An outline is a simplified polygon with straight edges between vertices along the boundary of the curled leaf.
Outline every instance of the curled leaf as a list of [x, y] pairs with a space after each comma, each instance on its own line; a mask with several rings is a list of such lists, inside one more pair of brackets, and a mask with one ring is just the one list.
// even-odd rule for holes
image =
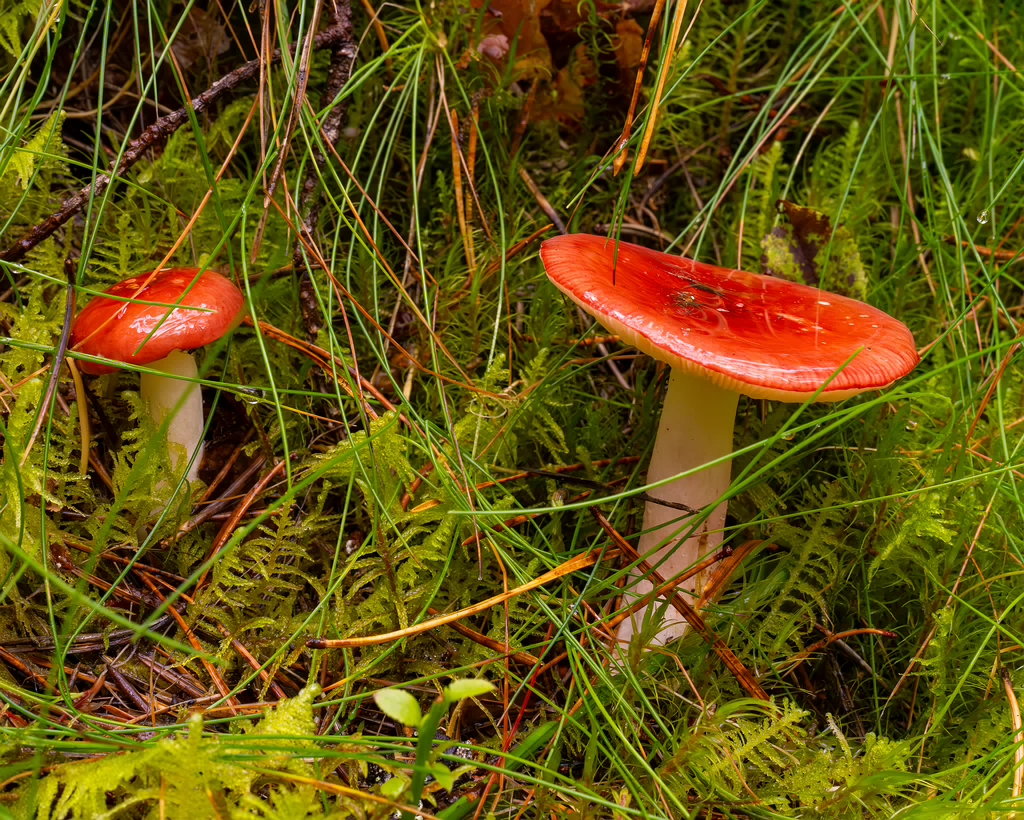
[[761, 241], [763, 271], [768, 274], [817, 287], [859, 299], [865, 298], [867, 279], [854, 236], [843, 226], [833, 227], [827, 214], [780, 199], [776, 204], [783, 218]]

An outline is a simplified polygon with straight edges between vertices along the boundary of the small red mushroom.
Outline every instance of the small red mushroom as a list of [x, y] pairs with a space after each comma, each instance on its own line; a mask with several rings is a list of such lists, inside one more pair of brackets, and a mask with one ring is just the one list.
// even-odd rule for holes
[[[883, 389], [913, 370], [919, 360], [911, 333], [903, 323], [864, 303], [807, 286], [757, 274], [721, 268], [597, 236], [567, 235], [544, 241], [540, 253], [549, 277], [560, 290], [625, 342], [671, 366], [672, 373], [647, 478], [649, 486], [665, 482], [651, 492], [657, 498], [696, 509], [714, 509], [695, 530], [675, 508], [648, 502], [638, 551], [667, 579], [679, 575], [720, 545], [727, 510], [722, 500], [729, 487], [734, 418], [739, 394], [785, 402], [839, 401], [866, 391]], [[662, 644], [686, 632], [686, 623], [669, 609], [656, 640]], [[626, 642], [639, 630], [646, 608], [621, 625], [618, 638]], [[630, 594], [639, 598], [654, 588], [647, 580], [638, 580]], [[688, 579], [680, 588], [701, 592], [706, 576]]]
[[196, 481], [202, 456], [203, 411], [196, 362], [189, 352], [217, 340], [240, 324], [244, 305], [242, 294], [232, 282], [216, 272], [193, 269], [171, 269], [127, 278], [91, 301], [76, 317], [70, 333], [70, 348], [78, 353], [110, 360], [111, 365], [83, 359], [78, 363], [83, 372], [96, 375], [110, 373], [120, 364], [143, 365], [168, 375], [142, 374], [140, 392], [158, 425], [170, 416], [167, 435], [171, 459], [177, 470], [188, 463], [186, 479]]

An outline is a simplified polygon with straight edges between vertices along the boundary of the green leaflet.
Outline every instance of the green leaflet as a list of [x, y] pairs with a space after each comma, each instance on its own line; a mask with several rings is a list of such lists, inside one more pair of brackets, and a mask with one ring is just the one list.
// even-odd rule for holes
[[47, 165], [59, 164], [59, 159], [65, 152], [61, 139], [61, 131], [67, 114], [62, 110], [54, 113], [41, 125], [32, 138], [27, 141], [23, 147], [14, 150], [3, 173], [0, 177], [0, 188], [13, 182], [22, 190], [28, 188], [37, 169]]

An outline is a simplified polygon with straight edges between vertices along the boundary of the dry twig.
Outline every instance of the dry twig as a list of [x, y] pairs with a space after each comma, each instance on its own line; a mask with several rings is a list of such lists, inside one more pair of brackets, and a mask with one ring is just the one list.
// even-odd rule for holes
[[[64, 202], [60, 209], [52, 214], [7, 248], [0, 253], [0, 262], [18, 261], [72, 218], [92, 199], [103, 193], [114, 178], [122, 176], [157, 142], [170, 136], [189, 120], [190, 112], [201, 113], [222, 96], [256, 75], [264, 61], [259, 57], [247, 63], [216, 81], [211, 87], [194, 98], [189, 104], [159, 119], [143, 131], [141, 135], [129, 144], [107, 173], [97, 175], [92, 183]], [[350, 36], [350, 30], [342, 25], [327, 29], [314, 37], [313, 47], [319, 49], [332, 46]], [[267, 62], [273, 63], [281, 59], [281, 50], [275, 50]]]

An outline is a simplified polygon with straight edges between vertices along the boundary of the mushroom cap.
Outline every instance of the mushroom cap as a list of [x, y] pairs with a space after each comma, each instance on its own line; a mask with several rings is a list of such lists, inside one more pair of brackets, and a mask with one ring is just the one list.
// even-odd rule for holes
[[[69, 342], [74, 351], [128, 364], [145, 365], [165, 358], [174, 351], [195, 349], [217, 340], [238, 325], [242, 318], [244, 301], [241, 292], [230, 280], [213, 271], [200, 272], [195, 268], [178, 268], [132, 277], [113, 286], [87, 304], [73, 322]], [[79, 364], [82, 371], [95, 375], [113, 372], [115, 367], [82, 360]]]
[[542, 243], [541, 256], [549, 277], [560, 290], [622, 340], [670, 366], [706, 378], [724, 388], [758, 398], [802, 403], [815, 395], [815, 401], [838, 401], [869, 390], [882, 389], [909, 373], [919, 361], [911, 332], [904, 324], [877, 309], [853, 299], [773, 277], [722, 268], [598, 236], [577, 234], [553, 238]]

